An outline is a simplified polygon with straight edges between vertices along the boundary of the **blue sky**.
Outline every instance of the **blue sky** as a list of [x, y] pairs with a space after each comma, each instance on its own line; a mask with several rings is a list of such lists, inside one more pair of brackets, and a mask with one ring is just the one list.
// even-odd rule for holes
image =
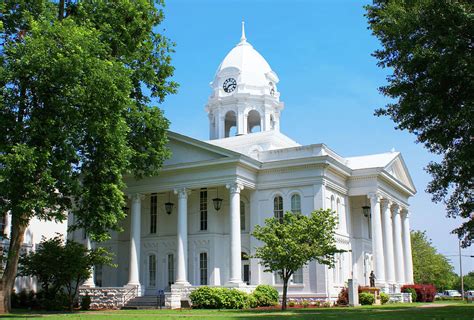
[[[210, 93], [209, 85], [219, 64], [225, 56], [240, 40], [241, 20], [245, 19], [247, 39], [267, 60], [280, 79], [278, 87], [285, 106], [281, 118], [281, 131], [301, 144], [324, 143], [342, 156], [351, 156], [387, 152], [393, 147], [402, 153], [418, 191], [417, 195], [410, 201], [412, 214], [411, 223], [412, 229], [425, 230], [440, 252], [449, 255], [458, 271], [458, 257], [452, 256], [458, 253], [457, 238], [449, 233], [461, 221], [445, 218], [443, 204], [433, 204], [430, 200], [430, 195], [424, 192], [430, 177], [423, 169], [429, 161], [436, 160], [435, 156], [427, 152], [421, 144], [416, 144], [414, 135], [394, 129], [394, 124], [388, 119], [373, 116], [374, 109], [383, 106], [388, 100], [379, 94], [377, 88], [384, 84], [388, 71], [379, 68], [371, 54], [380, 45], [368, 30], [363, 7], [367, 1], [340, 0], [312, 1], [190, 1], [168, 0], [165, 9], [165, 23], [159, 28], [177, 44], [172, 62], [176, 69], [174, 78], [180, 85], [178, 94], [168, 97], [162, 106], [167, 117], [171, 122], [171, 130], [203, 140], [208, 140], [208, 120], [204, 108]], [[464, 258], [463, 267], [465, 271], [474, 270], [474, 258]], [[467, 255], [474, 255], [474, 248], [462, 251]]]

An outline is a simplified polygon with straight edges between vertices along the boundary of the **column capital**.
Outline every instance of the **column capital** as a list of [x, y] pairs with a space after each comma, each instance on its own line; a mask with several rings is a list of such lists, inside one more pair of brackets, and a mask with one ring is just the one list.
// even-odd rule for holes
[[382, 197], [380, 193], [378, 192], [371, 192], [367, 194], [368, 199], [371, 199], [369, 200], [374, 201], [378, 203], [381, 201]]
[[191, 192], [192, 191], [185, 187], [180, 187], [182, 188], [175, 188], [173, 192], [175, 193], [173, 194], [177, 194], [179, 199], [187, 199]]
[[403, 208], [401, 214], [402, 219], [407, 219], [409, 218], [411, 214], [408, 210], [408, 209]]
[[226, 188], [229, 189], [229, 190], [231, 194], [236, 193], [240, 193], [240, 191], [244, 189], [243, 185], [237, 182], [234, 182], [226, 184]]
[[381, 203], [382, 207], [382, 211], [383, 209], [384, 211], [391, 207], [393, 205], [393, 201], [391, 199], [385, 198], [383, 199], [382, 199]]
[[403, 208], [400, 204], [395, 202], [392, 206], [393, 210], [393, 214], [395, 215], [397, 214], [401, 214], [401, 212]]
[[128, 199], [132, 200], [133, 201], [141, 201], [145, 199], [145, 195], [140, 193], [134, 193], [132, 194], [127, 194]]

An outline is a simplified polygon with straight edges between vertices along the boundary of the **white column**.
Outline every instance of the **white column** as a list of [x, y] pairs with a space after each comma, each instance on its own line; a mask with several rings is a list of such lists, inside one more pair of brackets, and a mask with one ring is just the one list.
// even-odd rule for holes
[[140, 286], [139, 274], [140, 266], [140, 254], [141, 226], [141, 201], [143, 200], [144, 196], [140, 194], [135, 194], [131, 196], [132, 203], [131, 204], [130, 236], [130, 254], [129, 277], [128, 286]]
[[413, 270], [412, 257], [411, 242], [411, 238], [409, 220], [409, 211], [404, 211], [402, 218], [403, 241], [404, 263], [405, 279], [405, 283], [409, 284], [413, 284]]
[[389, 284], [395, 284], [395, 269], [393, 247], [392, 217], [391, 210], [392, 202], [388, 200], [384, 200], [382, 203], [382, 213], [384, 229], [383, 240], [384, 246], [385, 260], [386, 282]]
[[230, 197], [230, 271], [229, 284], [233, 285], [237, 284], [238, 285], [242, 284], [241, 275], [241, 240], [240, 217], [240, 192], [243, 188], [242, 184], [236, 183], [232, 183], [225, 186], [229, 189]]
[[187, 244], [188, 246], [187, 233], [187, 201], [189, 193], [189, 190], [185, 188], [175, 189], [174, 191], [178, 196], [177, 239], [177, 259], [176, 278], [175, 285], [190, 285], [187, 279], [188, 253]]
[[368, 195], [371, 202], [372, 240], [372, 250], [374, 258], [374, 271], [376, 278], [376, 282], [377, 286], [381, 287], [385, 287], [385, 283], [384, 256], [383, 247], [382, 226], [381, 221], [380, 202], [381, 198], [379, 194], [375, 193], [372, 193]]
[[[95, 287], [94, 274], [94, 266], [91, 271], [91, 275], [90, 276], [83, 284], [83, 286], [90, 287]], [[87, 235], [86, 242], [86, 246], [88, 250], [91, 250], [92, 248], [90, 239]]]
[[394, 232], [393, 236], [394, 248], [395, 268], [396, 280], [398, 284], [403, 284], [405, 279], [404, 278], [404, 260], [402, 242], [401, 216], [401, 207], [397, 205], [393, 213], [393, 218]]

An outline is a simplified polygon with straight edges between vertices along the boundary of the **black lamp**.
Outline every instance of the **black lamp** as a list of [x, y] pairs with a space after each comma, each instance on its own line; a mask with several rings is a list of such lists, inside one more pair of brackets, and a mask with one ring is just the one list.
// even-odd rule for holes
[[217, 197], [212, 200], [213, 201], [214, 209], [217, 211], [219, 211], [221, 207], [223, 199], [219, 198], [218, 195], [218, 187], [217, 189]]
[[363, 213], [363, 214], [366, 218], [370, 217], [370, 211], [371, 207], [369, 206], [364, 206], [362, 207]]
[[165, 203], [165, 210], [168, 215], [170, 215], [172, 212], [174, 205], [174, 203], [170, 202], [170, 195], [169, 193], [169, 198], [168, 202]]

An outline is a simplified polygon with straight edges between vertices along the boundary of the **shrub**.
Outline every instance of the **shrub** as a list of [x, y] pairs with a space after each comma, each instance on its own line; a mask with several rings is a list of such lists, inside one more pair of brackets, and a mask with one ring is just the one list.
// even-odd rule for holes
[[19, 306], [20, 308], [18, 295], [15, 290], [13, 290], [11, 294], [11, 304], [12, 308], [19, 308]]
[[216, 291], [220, 288], [212, 288], [206, 286], [200, 287], [195, 290], [191, 292], [190, 296], [189, 296], [192, 303], [193, 308], [210, 309], [219, 308], [220, 304], [220, 300], [219, 293]]
[[405, 288], [401, 290], [403, 291], [401, 292], [410, 293], [412, 298], [412, 302], [416, 302], [417, 300], [417, 294], [415, 289], [410, 287], [405, 287]]
[[302, 304], [303, 308], [308, 308], [309, 306], [309, 302], [307, 300], [303, 300], [301, 304]]
[[254, 308], [258, 307], [258, 303], [257, 300], [253, 294], [249, 294], [251, 295], [247, 295], [247, 306], [245, 307], [250, 308]]
[[363, 305], [372, 305], [375, 301], [375, 299], [374, 295], [367, 292], [363, 292], [359, 294], [359, 302]]
[[90, 310], [91, 301], [91, 297], [87, 294], [86, 295], [82, 297], [81, 302], [81, 309], [84, 310]]
[[218, 296], [220, 300], [219, 308], [228, 309], [242, 309], [248, 306], [248, 294], [239, 290], [235, 289], [221, 288], [217, 288], [219, 292]]
[[323, 308], [327, 308], [331, 307], [331, 303], [328, 301], [326, 301], [321, 304], [321, 305]]
[[242, 309], [250, 306], [255, 308], [256, 304], [255, 298], [249, 298], [249, 295], [237, 289], [221, 288], [212, 288], [205, 286], [206, 287], [201, 287], [193, 291], [190, 296], [193, 308], [208, 309]]
[[267, 285], [258, 285], [254, 291], [253, 291], [252, 295], [256, 298], [258, 307], [259, 306], [272, 306], [278, 304], [279, 294], [277, 290], [271, 286]]
[[383, 292], [381, 293], [380, 294], [381, 304], [383, 305], [387, 303], [388, 301], [389, 303], [390, 298], [388, 294]]
[[401, 290], [402, 292], [406, 292], [405, 290], [409, 288], [413, 288], [416, 292], [416, 302], [433, 302], [436, 294], [436, 289], [434, 285], [428, 284], [415, 284], [413, 285], [404, 285]]
[[342, 288], [338, 296], [338, 298], [336, 304], [340, 306], [345, 306], [349, 304], [349, 299], [348, 288]]
[[288, 304], [289, 307], [295, 307], [296, 303], [295, 301], [289, 301]]

